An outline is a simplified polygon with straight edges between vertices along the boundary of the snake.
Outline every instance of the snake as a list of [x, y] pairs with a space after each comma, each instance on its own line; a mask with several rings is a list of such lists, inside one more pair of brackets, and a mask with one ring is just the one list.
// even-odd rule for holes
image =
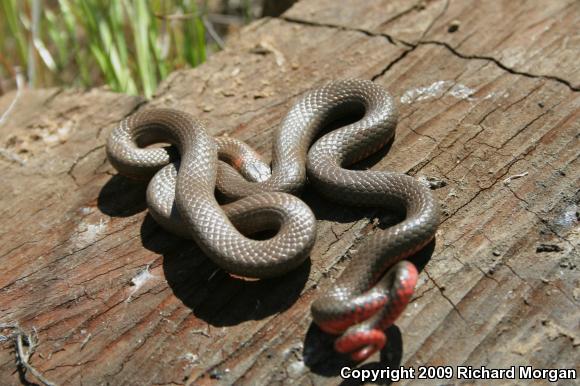
[[[107, 157], [120, 174], [130, 177], [150, 180], [147, 190], [147, 200], [150, 213], [166, 229], [195, 241], [206, 255], [219, 266], [234, 276], [262, 279], [280, 276], [296, 268], [308, 257], [316, 239], [316, 219], [310, 208], [297, 197], [308, 183], [323, 196], [339, 204], [388, 209], [403, 218], [398, 224], [374, 232], [359, 245], [348, 266], [328, 290], [311, 304], [312, 321], [324, 332], [338, 336], [334, 344], [335, 350], [358, 362], [363, 361], [385, 346], [387, 329], [400, 315], [411, 300], [418, 277], [417, 267], [406, 259], [425, 247], [434, 238], [439, 222], [439, 205], [429, 187], [407, 174], [380, 170], [356, 170], [350, 167], [373, 154], [393, 141], [398, 116], [393, 98], [382, 86], [369, 80], [346, 79], [331, 82], [307, 92], [293, 104], [274, 133], [271, 165], [263, 161], [259, 155], [243, 142], [229, 137], [211, 137], [201, 121], [180, 110], [157, 108], [141, 110], [125, 119], [111, 132], [106, 145]], [[216, 198], [216, 188], [226, 199], [224, 203]], [[263, 231], [274, 232], [263, 238], [254, 236]], [[170, 146], [151, 146], [164, 142]]]

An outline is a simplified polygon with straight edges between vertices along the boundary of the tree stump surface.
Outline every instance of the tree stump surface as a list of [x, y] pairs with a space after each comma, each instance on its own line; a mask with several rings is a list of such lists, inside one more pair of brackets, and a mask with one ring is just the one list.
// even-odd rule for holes
[[[302, 196], [318, 217], [318, 239], [309, 261], [296, 271], [275, 280], [246, 282], [230, 278], [190, 243], [164, 232], [146, 213], [145, 184], [119, 177], [106, 159], [103, 143], [118, 121], [138, 110], [162, 106], [185, 110], [205, 121], [211, 133], [237, 136], [269, 157], [273, 130], [299, 95], [330, 80], [352, 77], [371, 79], [392, 91], [401, 113], [392, 149], [372, 167], [441, 180], [447, 184], [435, 191], [444, 212], [432, 255], [422, 270], [413, 301], [388, 334], [388, 346], [359, 367], [365, 369], [430, 365], [466, 365], [501, 369], [514, 365], [531, 365], [537, 368], [578, 368], [580, 337], [579, 213], [580, 61], [580, 3], [573, 1], [369, 1], [302, 0], [280, 17], [261, 19], [244, 28], [224, 49], [198, 68], [173, 72], [150, 101], [97, 89], [87, 91], [54, 89], [12, 92], [0, 98], [2, 113], [17, 99], [0, 128], [0, 161], [3, 170], [0, 187], [0, 323], [19, 325], [26, 332], [36, 331], [39, 345], [29, 362], [47, 379], [59, 384], [199, 385], [212, 384], [340, 384], [340, 368], [350, 363], [332, 352], [332, 340], [311, 324], [310, 305], [348, 266], [351, 253], [371, 234], [379, 231], [384, 211], [340, 207], [322, 199], [309, 187]], [[0, 379], [4, 386], [39, 381], [17, 364], [10, 328], [0, 330]]]

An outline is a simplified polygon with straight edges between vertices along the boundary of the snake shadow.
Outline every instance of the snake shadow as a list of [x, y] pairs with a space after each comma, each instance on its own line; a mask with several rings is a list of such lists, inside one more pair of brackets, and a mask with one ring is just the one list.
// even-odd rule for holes
[[148, 183], [148, 181], [130, 179], [119, 175], [115, 175], [110, 178], [100, 190], [97, 200], [97, 206], [101, 212], [111, 217], [129, 217], [141, 212], [146, 209], [145, 195]]
[[[341, 370], [345, 367], [349, 367], [352, 369], [382, 370], [386, 368], [397, 368], [401, 365], [401, 361], [403, 356], [403, 342], [402, 335], [399, 328], [395, 325], [390, 326], [386, 331], [387, 343], [379, 353], [378, 360], [359, 364], [352, 361], [348, 356], [335, 352], [333, 345], [337, 337], [323, 332], [312, 321], [304, 339], [303, 358], [305, 364], [312, 372], [325, 377], [335, 377], [340, 375]], [[435, 249], [436, 242], [433, 240], [424, 248], [413, 256], [408, 258], [418, 269], [421, 272], [429, 261]], [[346, 379], [341, 382], [341, 385], [356, 385], [360, 384], [360, 380], [350, 379]], [[375, 383], [389, 385], [392, 383], [389, 379], [379, 379]]]
[[[141, 225], [140, 232], [142, 244], [146, 249], [163, 256], [162, 266], [165, 278], [174, 295], [199, 318], [216, 327], [232, 326], [248, 320], [259, 320], [288, 309], [298, 300], [305, 286], [310, 273], [310, 260], [308, 259], [299, 267], [286, 275], [273, 279], [250, 281], [232, 277], [209, 259], [193, 241], [184, 239], [165, 231], [147, 213]], [[97, 204], [100, 211], [112, 217], [129, 217], [146, 209], [145, 194], [148, 182], [132, 180], [121, 176], [115, 175], [104, 185], [99, 194]]]
[[168, 284], [177, 298], [190, 308], [195, 316], [216, 327], [233, 326], [245, 321], [262, 319], [290, 308], [300, 296], [310, 273], [310, 263], [309, 258], [297, 269], [281, 277], [273, 279], [249, 281], [231, 276], [211, 261], [193, 241], [180, 238], [164, 231], [148, 213], [142, 224], [141, 231], [143, 246], [153, 252], [163, 255], [163, 271]]
[[[346, 356], [337, 354], [332, 349], [333, 344], [336, 337], [322, 332], [316, 325], [312, 324], [309, 329], [306, 335], [303, 357], [305, 363], [313, 373], [328, 377], [335, 377], [340, 375], [342, 369], [346, 367], [359, 370], [382, 370], [388, 367], [393, 368], [400, 368], [402, 357], [402, 335], [398, 327], [394, 326], [389, 327], [386, 332], [387, 339], [387, 343], [384, 348], [380, 351], [378, 361], [371, 362], [358, 365]], [[344, 379], [339, 385], [359, 385], [361, 382], [355, 379]], [[378, 379], [375, 383], [388, 385], [392, 383], [387, 379]]]

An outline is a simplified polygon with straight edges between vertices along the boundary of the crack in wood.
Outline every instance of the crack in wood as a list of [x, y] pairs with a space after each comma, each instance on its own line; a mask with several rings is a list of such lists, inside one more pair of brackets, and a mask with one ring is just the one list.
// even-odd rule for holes
[[426, 267], [423, 271], [434, 285], [437, 289], [441, 296], [450, 304], [452, 308], [464, 322], [468, 325], [469, 325], [468, 321], [465, 319], [460, 311], [453, 301], [444, 293], [445, 288], [444, 286], [440, 286], [433, 278], [430, 274], [427, 268]]
[[104, 144], [93, 148], [86, 152], [82, 155], [76, 158], [75, 160], [69, 168], [66, 174], [70, 176], [77, 187], [81, 187], [74, 175], [74, 170], [78, 164], [80, 162], [85, 159], [90, 155], [95, 152], [105, 147], [105, 145]]
[[391, 35], [384, 33], [380, 33], [358, 28], [343, 26], [330, 23], [323, 23], [305, 20], [293, 17], [286, 16], [282, 16], [278, 19], [291, 23], [314, 27], [319, 27], [332, 28], [344, 31], [358, 32], [370, 37], [382, 37], [388, 40], [391, 44], [396, 45], [401, 44], [411, 49], [414, 49], [422, 45], [435, 45], [443, 47], [456, 56], [463, 59], [470, 60], [482, 60], [490, 62], [494, 64], [498, 67], [507, 72], [514, 75], [518, 75], [530, 78], [536, 78], [554, 81], [564, 85], [574, 92], [580, 92], [580, 87], [573, 86], [568, 80], [552, 75], [535, 74], [513, 69], [503, 63], [499, 60], [493, 57], [484, 55], [471, 55], [463, 54], [446, 42], [442, 42], [434, 40], [421, 40], [416, 43], [412, 43], [396, 38]]

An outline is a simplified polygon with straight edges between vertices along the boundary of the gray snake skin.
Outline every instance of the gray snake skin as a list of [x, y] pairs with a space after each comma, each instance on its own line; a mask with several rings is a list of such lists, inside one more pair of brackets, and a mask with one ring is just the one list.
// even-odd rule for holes
[[[384, 345], [384, 329], [401, 312], [413, 291], [417, 275], [412, 264], [401, 260], [418, 251], [433, 238], [439, 222], [438, 205], [429, 189], [410, 176], [385, 171], [349, 170], [344, 168], [377, 151], [394, 137], [397, 115], [392, 98], [381, 86], [369, 81], [351, 79], [333, 82], [305, 94], [289, 111], [275, 134], [271, 169], [246, 145], [232, 139], [215, 139], [208, 135], [200, 122], [183, 112], [167, 109], [155, 109], [139, 112], [123, 121], [111, 134], [107, 143], [107, 154], [110, 161], [121, 174], [137, 178], [152, 178], [147, 191], [148, 204], [152, 215], [162, 226], [182, 236], [192, 238], [215, 263], [232, 274], [251, 278], [265, 278], [284, 274], [301, 264], [308, 255], [314, 243], [316, 234], [314, 215], [308, 207], [294, 195], [300, 192], [308, 179], [321, 194], [338, 203], [359, 206], [384, 207], [403, 214], [404, 220], [392, 227], [374, 234], [362, 245], [343, 274], [330, 290], [313, 303], [312, 311], [315, 322], [326, 332], [342, 335], [335, 346], [338, 351], [351, 353], [353, 359], [362, 360]], [[313, 143], [322, 130], [335, 123], [353, 116], [362, 117], [323, 136]], [[172, 162], [170, 149], [145, 146], [165, 141], [176, 147], [180, 157], [179, 162]], [[256, 240], [247, 236], [262, 230], [276, 230], [275, 236], [265, 240]], [[213, 194], [216, 187], [227, 197], [236, 201], [221, 207]]]

